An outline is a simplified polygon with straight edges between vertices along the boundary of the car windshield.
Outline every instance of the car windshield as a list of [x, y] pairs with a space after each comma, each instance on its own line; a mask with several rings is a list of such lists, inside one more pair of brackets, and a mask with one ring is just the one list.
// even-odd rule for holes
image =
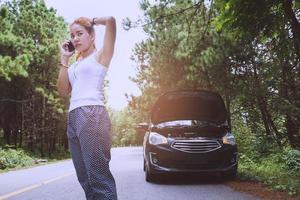
[[158, 128], [176, 127], [187, 127], [185, 126], [192, 127], [199, 127], [214, 126], [218, 126], [217, 124], [205, 121], [195, 120], [174, 120], [176, 121], [171, 121], [160, 123], [154, 126]]

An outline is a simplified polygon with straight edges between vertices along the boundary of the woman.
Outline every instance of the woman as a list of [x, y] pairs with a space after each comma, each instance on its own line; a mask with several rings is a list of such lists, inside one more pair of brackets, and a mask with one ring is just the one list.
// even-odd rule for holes
[[[67, 132], [69, 145], [72, 158], [79, 182], [84, 190], [87, 199], [117, 200], [117, 195], [115, 182], [109, 168], [111, 142], [110, 134], [111, 126], [109, 117], [103, 101], [103, 82], [114, 51], [114, 47], [116, 35], [116, 26], [114, 17], [101, 17], [92, 19], [81, 17], [72, 22], [69, 28], [72, 40], [64, 42], [61, 46], [61, 56], [60, 69], [57, 83], [58, 91], [61, 96], [66, 96], [71, 93], [68, 121], [68, 128]], [[95, 45], [95, 33], [94, 26], [103, 24], [105, 28], [103, 47], [97, 52]], [[69, 59], [75, 53], [67, 47], [72, 44], [75, 48], [77, 55], [76, 62], [69, 67]]]

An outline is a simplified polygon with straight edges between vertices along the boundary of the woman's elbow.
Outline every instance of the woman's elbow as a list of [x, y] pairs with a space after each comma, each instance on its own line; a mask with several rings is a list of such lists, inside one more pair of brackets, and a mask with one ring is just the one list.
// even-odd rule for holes
[[70, 93], [70, 92], [69, 88], [65, 88], [57, 87], [58, 94], [62, 97], [67, 97]]
[[62, 97], [66, 97], [70, 94], [67, 92], [58, 90], [59, 95]]
[[113, 16], [109, 16], [111, 17], [108, 17], [107, 21], [111, 24], [116, 24], [116, 20]]

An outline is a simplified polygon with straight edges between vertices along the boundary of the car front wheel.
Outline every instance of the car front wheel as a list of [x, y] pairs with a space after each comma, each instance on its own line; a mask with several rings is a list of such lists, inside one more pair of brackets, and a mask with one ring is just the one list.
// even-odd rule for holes
[[150, 172], [148, 167], [147, 167], [145, 163], [145, 180], [148, 182], [153, 182], [157, 179], [156, 178], [155, 174], [154, 174]]
[[237, 164], [234, 168], [226, 172], [224, 172], [224, 175], [223, 173], [225, 179], [228, 180], [234, 180], [236, 178], [237, 172], [237, 167], [238, 169]]

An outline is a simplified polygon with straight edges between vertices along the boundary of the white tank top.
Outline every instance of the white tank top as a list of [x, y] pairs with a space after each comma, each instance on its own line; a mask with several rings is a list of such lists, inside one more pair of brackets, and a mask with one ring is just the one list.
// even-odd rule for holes
[[98, 62], [95, 57], [95, 53], [92, 54], [81, 60], [77, 61], [68, 68], [68, 76], [70, 83], [72, 87], [69, 111], [82, 106], [91, 105], [104, 105], [104, 96], [103, 85], [105, 76], [107, 72], [107, 67], [105, 67]]

